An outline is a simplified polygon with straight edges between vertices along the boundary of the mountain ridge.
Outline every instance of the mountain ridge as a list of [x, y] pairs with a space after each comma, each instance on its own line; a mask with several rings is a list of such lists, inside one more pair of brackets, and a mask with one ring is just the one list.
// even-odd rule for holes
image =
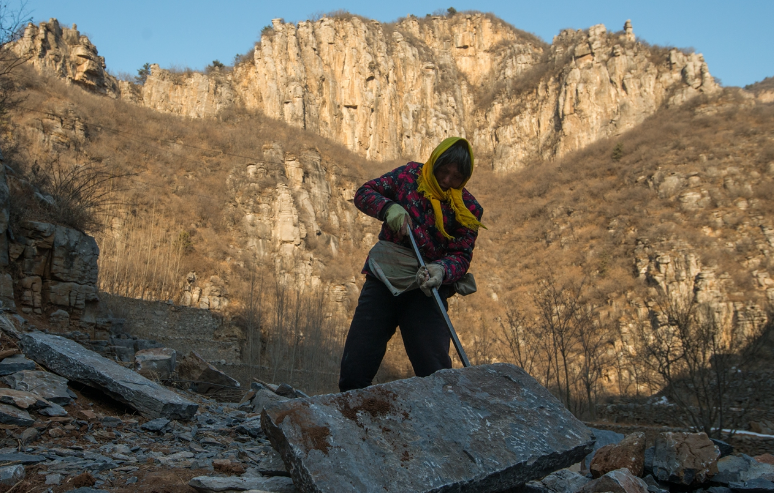
[[15, 48], [20, 55], [31, 56], [33, 65], [93, 91], [162, 111], [196, 118], [211, 117], [229, 107], [244, 107], [329, 138], [370, 160], [412, 159], [429, 154], [436, 142], [450, 135], [468, 136], [478, 151], [481, 162], [499, 171], [518, 170], [534, 160], [549, 160], [630, 128], [661, 107], [678, 105], [699, 94], [715, 94], [719, 89], [700, 54], [651, 47], [636, 40], [629, 21], [621, 33], [610, 33], [600, 24], [583, 31], [564, 30], [548, 45], [488, 14], [462, 13], [425, 19], [407, 17], [389, 25], [345, 15], [289, 24], [275, 19], [250, 56], [231, 69], [213, 68], [206, 73], [174, 73], [154, 65], [142, 86], [111, 77], [95, 47], [75, 29], [60, 26], [56, 20], [28, 26]]

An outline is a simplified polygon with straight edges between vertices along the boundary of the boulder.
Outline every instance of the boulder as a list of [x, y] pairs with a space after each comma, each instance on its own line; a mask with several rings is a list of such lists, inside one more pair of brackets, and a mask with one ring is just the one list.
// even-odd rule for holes
[[623, 434], [607, 430], [603, 430], [594, 428], [590, 428], [594, 434], [595, 440], [594, 447], [591, 453], [585, 458], [584, 458], [582, 470], [587, 471], [589, 470], [590, 464], [597, 450], [606, 445], [619, 443], [625, 437]]
[[35, 409], [39, 408], [50, 407], [52, 403], [31, 392], [11, 389], [0, 388], [0, 403], [13, 405], [21, 409], [26, 409], [31, 408]]
[[711, 440], [718, 448], [720, 452], [720, 458], [732, 455], [734, 450], [732, 446], [726, 442], [718, 439], [711, 438]]
[[181, 379], [192, 381], [191, 390], [203, 394], [212, 394], [227, 389], [240, 388], [240, 383], [206, 361], [197, 352], [193, 351], [183, 358], [182, 357], [177, 369]]
[[134, 356], [135, 370], [142, 375], [155, 380], [168, 380], [176, 368], [176, 350], [169, 348], [150, 348], [137, 351]]
[[632, 475], [628, 468], [623, 468], [609, 472], [603, 476], [588, 483], [579, 491], [582, 493], [602, 493], [606, 492], [619, 493], [648, 493], [648, 485], [641, 479]]
[[285, 466], [279, 453], [270, 447], [265, 447], [265, 454], [261, 459], [258, 465], [258, 470], [262, 475], [269, 476], [290, 476]]
[[717, 463], [720, 453], [716, 445], [709, 439], [705, 433], [691, 433], [668, 432], [659, 434], [656, 440], [653, 461], [653, 475], [661, 481], [685, 485], [698, 485], [703, 483], [718, 472]]
[[760, 478], [770, 480], [774, 480], [774, 465], [759, 462], [755, 459], [746, 455], [729, 456], [719, 459], [717, 463], [717, 468], [718, 472], [712, 478], [712, 483], [723, 485], [727, 485], [733, 482], [744, 482]]
[[381, 491], [389, 486], [389, 491], [499, 491], [514, 487], [580, 461], [592, 448], [593, 436], [590, 430], [573, 416], [562, 404], [523, 370], [510, 364], [495, 364], [456, 369], [442, 370], [423, 378], [412, 378], [341, 393], [290, 400], [266, 407], [261, 416], [262, 426], [275, 449], [279, 451], [297, 487], [303, 491], [331, 491], [342, 492]]
[[0, 361], [0, 376], [8, 375], [25, 370], [35, 370], [36, 366], [34, 362], [29, 359], [23, 354], [15, 354]]
[[257, 392], [252, 401], [252, 406], [253, 412], [259, 413], [263, 411], [263, 409], [271, 405], [289, 400], [288, 398], [276, 394], [267, 388], [263, 388]]
[[19, 464], [1, 467], [0, 468], [0, 484], [8, 486], [13, 486], [25, 478], [25, 469], [23, 465]]
[[22, 336], [20, 343], [28, 356], [52, 371], [69, 379], [77, 381], [100, 390], [109, 396], [134, 408], [142, 415], [150, 418], [165, 417], [171, 419], [191, 419], [197, 410], [199, 405], [185, 399], [168, 389], [139, 375], [135, 372], [89, 350], [74, 341], [59, 336], [37, 332], [30, 332]]
[[651, 474], [647, 474], [643, 479], [647, 485], [647, 488], [650, 493], [669, 493], [669, 488], [668, 484], [660, 482], [654, 478]]
[[774, 482], [761, 478], [760, 478], [742, 482], [733, 482], [729, 484], [729, 488], [735, 493], [774, 493]]
[[623, 468], [628, 468], [633, 475], [639, 477], [643, 475], [644, 469], [644, 455], [646, 443], [644, 433], [631, 433], [617, 444], [609, 444], [599, 449], [594, 456], [590, 465], [590, 472], [594, 478], [598, 478], [612, 471]]
[[250, 491], [254, 490], [277, 493], [296, 493], [297, 491], [291, 479], [286, 477], [273, 477], [269, 478], [257, 477], [222, 477], [200, 476], [190, 480], [188, 484], [197, 491], [203, 493], [227, 492], [236, 491]]
[[552, 473], [538, 481], [529, 481], [523, 486], [517, 489], [518, 493], [574, 493], [580, 490], [590, 479], [576, 472], [571, 471], [568, 469], [562, 469]]
[[50, 402], [61, 405], [67, 405], [75, 398], [75, 394], [67, 388], [68, 380], [50, 372], [34, 370], [23, 370], [7, 376], [3, 378], [4, 382], [14, 389], [26, 391], [36, 394]]
[[0, 423], [23, 426], [32, 426], [35, 421], [29, 414], [27, 411], [16, 408], [16, 407], [4, 404], [0, 404]]
[[302, 392], [285, 383], [281, 383], [277, 388], [275, 392], [278, 395], [289, 398], [305, 398], [309, 396]]

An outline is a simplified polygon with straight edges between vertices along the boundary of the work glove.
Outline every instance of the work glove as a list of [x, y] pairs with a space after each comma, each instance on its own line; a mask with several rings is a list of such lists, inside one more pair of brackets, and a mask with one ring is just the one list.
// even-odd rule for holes
[[436, 288], [440, 287], [443, 281], [445, 270], [442, 265], [435, 263], [430, 263], [425, 266], [419, 268], [416, 278], [417, 283], [424, 294], [429, 297], [432, 296], [432, 288]]
[[409, 217], [408, 213], [400, 204], [392, 204], [388, 209], [385, 215], [385, 221], [392, 231], [401, 235], [406, 233], [405, 225], [407, 224]]

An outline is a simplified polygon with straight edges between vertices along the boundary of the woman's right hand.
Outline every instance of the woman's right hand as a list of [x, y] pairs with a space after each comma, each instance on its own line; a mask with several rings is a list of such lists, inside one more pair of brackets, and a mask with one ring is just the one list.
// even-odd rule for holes
[[400, 241], [407, 233], [407, 229], [410, 221], [408, 212], [399, 204], [392, 204], [388, 209], [385, 215], [385, 221], [393, 232], [395, 232]]

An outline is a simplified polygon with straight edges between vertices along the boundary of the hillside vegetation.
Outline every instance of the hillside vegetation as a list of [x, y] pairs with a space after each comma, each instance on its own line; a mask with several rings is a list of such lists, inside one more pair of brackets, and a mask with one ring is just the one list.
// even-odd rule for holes
[[[727, 89], [715, 96], [699, 96], [680, 106], [664, 107], [628, 132], [597, 141], [554, 161], [531, 161], [523, 170], [499, 174], [482, 165], [468, 186], [484, 207], [487, 229], [481, 231], [471, 270], [478, 277], [479, 293], [452, 300], [450, 312], [473, 362], [513, 361], [528, 369], [578, 413], [593, 412], [594, 401], [605, 393], [651, 393], [665, 384], [649, 371], [637, 336], [644, 320], [660, 328], [659, 296], [687, 296], [711, 307], [724, 338], [757, 335], [766, 324], [766, 307], [774, 298], [774, 282], [770, 278], [774, 245], [774, 106], [756, 100], [743, 90]], [[13, 112], [4, 151], [10, 167], [15, 219], [54, 220], [95, 234], [101, 248], [100, 285], [106, 293], [201, 306], [192, 300], [207, 296], [210, 309], [221, 309], [240, 331], [245, 358], [262, 360], [276, 377], [280, 365], [290, 381], [297, 370], [327, 372], [331, 377], [319, 390], [334, 386], [337, 357], [362, 277], [358, 273], [379, 228], [378, 222], [357, 212], [351, 202], [353, 191], [363, 182], [404, 162], [371, 162], [318, 135], [244, 109], [223, 108], [212, 118], [193, 119], [159, 112], [123, 101], [89, 93], [28, 69], [19, 74], [17, 84], [24, 101]], [[68, 194], [93, 189], [98, 196], [84, 217], [30, 194], [30, 183], [61, 205]], [[380, 379], [409, 375], [410, 369], [396, 337]], [[571, 320], [559, 346], [556, 332], [548, 333], [553, 316], [545, 317], [547, 306]], [[88, 170], [84, 187], [58, 186]], [[313, 347], [325, 347], [326, 357], [310, 363], [307, 356]], [[308, 320], [303, 332], [295, 321]], [[110, 179], [91, 187], [102, 176]]]

